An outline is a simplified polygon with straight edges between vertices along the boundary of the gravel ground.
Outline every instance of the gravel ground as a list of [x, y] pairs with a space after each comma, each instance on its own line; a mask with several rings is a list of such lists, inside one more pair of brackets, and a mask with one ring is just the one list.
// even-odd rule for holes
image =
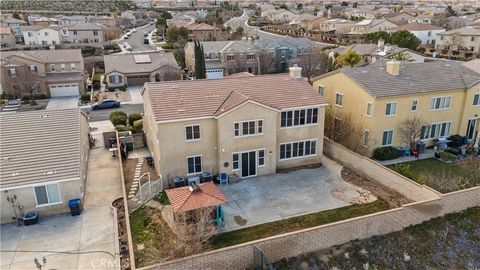
[[460, 213], [451, 214], [425, 222], [419, 225], [409, 227], [402, 231], [389, 234], [351, 242], [341, 246], [308, 254], [274, 263], [274, 268], [278, 270], [283, 269], [309, 269], [313, 270], [340, 269], [357, 270], [364, 269], [368, 270], [379, 269], [423, 269], [427, 270], [440, 269], [464, 269], [475, 270], [480, 269], [480, 207], [475, 207]]

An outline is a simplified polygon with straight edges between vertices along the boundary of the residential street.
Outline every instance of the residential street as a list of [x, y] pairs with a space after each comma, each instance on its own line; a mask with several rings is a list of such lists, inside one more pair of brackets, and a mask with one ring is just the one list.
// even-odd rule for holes
[[132, 48], [132, 52], [139, 51], [146, 51], [153, 50], [151, 46], [149, 44], [145, 44], [143, 43], [144, 37], [144, 32], [149, 32], [154, 29], [155, 29], [155, 25], [146, 25], [148, 26], [136, 28], [136, 32], [132, 33], [130, 37], [127, 39], [122, 39], [118, 41], [117, 40], [117, 44], [123, 45], [126, 41]]
[[91, 122], [98, 121], [108, 120], [109, 118], [110, 113], [114, 111], [123, 111], [128, 114], [135, 113], [139, 113], [143, 112], [143, 104], [125, 104], [120, 107], [121, 108], [112, 109], [92, 110], [89, 108], [82, 108], [83, 111], [90, 113], [90, 120]]

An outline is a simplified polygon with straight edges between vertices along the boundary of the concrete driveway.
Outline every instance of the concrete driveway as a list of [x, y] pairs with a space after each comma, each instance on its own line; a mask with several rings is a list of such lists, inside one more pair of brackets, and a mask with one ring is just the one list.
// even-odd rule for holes
[[52, 97], [49, 101], [46, 107], [46, 110], [58, 110], [65, 109], [78, 108], [79, 96], [70, 96], [68, 97]]
[[141, 91], [143, 87], [144, 86], [128, 86], [128, 88], [127, 89], [130, 95], [131, 99], [131, 104], [142, 104], [144, 103], [143, 98], [141, 95]]
[[324, 156], [322, 168], [303, 169], [289, 173], [271, 175], [245, 179], [240, 182], [221, 187], [222, 191], [227, 198], [228, 203], [224, 205], [225, 221], [225, 226], [221, 231], [229, 231], [260, 224], [275, 221], [291, 217], [351, 205], [345, 200], [341, 200], [332, 194], [340, 189], [344, 196], [350, 198], [356, 198], [360, 196], [354, 186], [344, 181], [340, 174], [342, 166]]
[[118, 161], [112, 158], [110, 153], [103, 146], [103, 140], [101, 140], [101, 132], [114, 129], [109, 121], [90, 123], [93, 128], [92, 135], [97, 139], [95, 148], [91, 150], [88, 165], [86, 194], [83, 211], [81, 215], [73, 217], [67, 214], [48, 217], [41, 217], [39, 224], [26, 227], [18, 227], [14, 224], [0, 225], [1, 269], [37, 269], [33, 263], [34, 257], [40, 260], [44, 257], [48, 260], [45, 269], [114, 269], [115, 243], [114, 219], [109, 206], [113, 200], [122, 194], [120, 173]]

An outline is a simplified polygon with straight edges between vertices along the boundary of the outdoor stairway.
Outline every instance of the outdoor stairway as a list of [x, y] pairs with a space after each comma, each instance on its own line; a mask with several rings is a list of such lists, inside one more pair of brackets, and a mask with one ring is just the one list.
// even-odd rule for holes
[[134, 178], [128, 195], [128, 199], [129, 199], [133, 198], [136, 193], [138, 188], [139, 188], [140, 177], [141, 175], [142, 167], [144, 160], [143, 158], [138, 158], [137, 164], [136, 166]]

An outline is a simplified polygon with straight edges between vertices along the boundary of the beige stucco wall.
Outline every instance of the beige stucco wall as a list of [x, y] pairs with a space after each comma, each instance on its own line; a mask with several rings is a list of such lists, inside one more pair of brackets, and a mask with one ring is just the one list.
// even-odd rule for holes
[[[121, 87], [127, 84], [126, 78], [124, 74], [117, 72], [114, 71], [106, 74], [106, 83], [108, 87]], [[122, 76], [122, 82], [120, 83], [110, 83], [110, 76], [114, 76], [112, 75], [118, 75]]]
[[[465, 135], [467, 122], [469, 118], [474, 118], [475, 114], [480, 115], [480, 108], [472, 106], [474, 93], [480, 92], [479, 85], [467, 91], [461, 89], [446, 91], [439, 91], [410, 95], [375, 98], [347, 76], [339, 72], [313, 82], [313, 87], [316, 92], [319, 85], [323, 85], [325, 96], [330, 103], [330, 107], [335, 111], [340, 111], [352, 114], [362, 128], [370, 131], [369, 140], [367, 147], [364, 146], [367, 155], [371, 155], [376, 147], [380, 147], [382, 142], [382, 135], [384, 130], [394, 129], [393, 141], [393, 145], [398, 146], [406, 146], [402, 142], [401, 137], [398, 133], [398, 125], [409, 118], [416, 117], [420, 118], [429, 124], [444, 122], [451, 122], [450, 135], [456, 134]], [[437, 110], [431, 111], [430, 107], [431, 97], [452, 96], [450, 108], [443, 110]], [[389, 102], [397, 102], [396, 116], [385, 116], [386, 104]], [[335, 106], [335, 98], [337, 92], [343, 95], [343, 107]], [[371, 117], [366, 115], [367, 101], [373, 104]], [[417, 112], [410, 111], [413, 99], [418, 99]], [[428, 146], [433, 144], [432, 139], [424, 140]]]
[[[439, 33], [437, 35], [435, 44], [437, 49], [443, 49], [444, 46], [450, 46], [454, 47], [450, 49], [453, 49], [459, 47], [473, 47], [473, 52], [480, 52], [480, 35], [467, 35], [449, 34]], [[474, 39], [472, 42], [472, 37], [474, 37]]]
[[17, 202], [24, 207], [24, 213], [35, 211], [39, 213], [40, 220], [44, 216], [69, 212], [68, 201], [71, 199], [82, 197], [81, 190], [81, 183], [77, 180], [72, 181], [67, 181], [58, 183], [60, 194], [61, 204], [58, 204], [49, 206], [37, 207], [35, 196], [34, 187], [27, 187], [8, 191], [8, 193], [0, 192], [0, 200], [1, 202], [0, 207], [1, 211], [0, 216], [0, 223], [4, 223], [15, 222], [12, 218], [14, 215], [12, 206], [6, 200], [7, 195], [11, 195], [15, 194], [17, 197]]
[[75, 35], [73, 30], [69, 30], [68, 32], [69, 36], [65, 38], [67, 40], [71, 43], [85, 43], [84, 40], [87, 39], [89, 43], [98, 43], [94, 41], [97, 39], [99, 44], [105, 41], [104, 35], [104, 31], [102, 30], [97, 30], [98, 35], [94, 35], [94, 30], [75, 30], [76, 34]]

